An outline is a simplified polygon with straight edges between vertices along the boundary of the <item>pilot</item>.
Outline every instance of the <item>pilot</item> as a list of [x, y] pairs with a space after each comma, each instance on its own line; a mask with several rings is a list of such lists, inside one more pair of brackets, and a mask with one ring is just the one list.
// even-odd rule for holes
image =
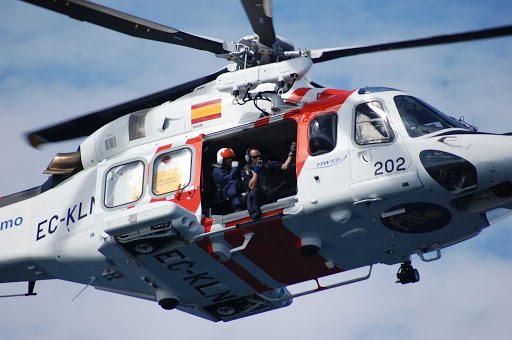
[[381, 105], [374, 102], [360, 105], [357, 107], [356, 126], [356, 142], [360, 144], [380, 143], [379, 142], [389, 141], [390, 137], [386, 128], [383, 124], [384, 124], [385, 115]]
[[263, 162], [261, 152], [256, 148], [249, 148], [246, 153], [245, 158], [247, 164], [243, 169], [241, 174], [242, 182], [248, 191], [247, 200], [247, 206], [249, 214], [253, 220], [261, 219], [262, 214], [260, 209], [261, 205], [277, 201], [278, 197], [278, 191], [279, 187], [273, 187], [272, 183], [272, 179], [283, 175], [285, 171], [289, 169], [292, 165], [296, 150], [296, 143], [292, 141], [287, 159], [284, 163], [277, 161], [268, 160]]
[[239, 172], [239, 168], [238, 170], [239, 162], [232, 160], [235, 155], [233, 150], [229, 148], [220, 148], [217, 153], [217, 164], [213, 164], [213, 179], [220, 189], [221, 194], [224, 199], [229, 199], [233, 206], [235, 212], [243, 210], [241, 199], [241, 191]]

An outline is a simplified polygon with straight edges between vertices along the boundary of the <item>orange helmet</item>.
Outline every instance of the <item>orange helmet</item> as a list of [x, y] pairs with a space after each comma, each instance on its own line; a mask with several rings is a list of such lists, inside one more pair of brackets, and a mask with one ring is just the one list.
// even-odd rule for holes
[[221, 148], [217, 153], [217, 163], [218, 165], [222, 165], [223, 163], [223, 159], [228, 158], [233, 158], [235, 155], [234, 151], [230, 148]]

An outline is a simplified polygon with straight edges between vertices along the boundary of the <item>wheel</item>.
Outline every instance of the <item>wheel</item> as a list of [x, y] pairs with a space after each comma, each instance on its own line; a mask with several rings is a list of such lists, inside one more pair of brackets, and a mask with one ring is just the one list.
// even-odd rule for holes
[[224, 307], [220, 307], [217, 309], [217, 313], [222, 316], [226, 316], [233, 315], [236, 311], [233, 307], [229, 306], [222, 306]]
[[141, 254], [146, 254], [151, 253], [154, 249], [154, 248], [151, 244], [147, 243], [139, 243], [141, 244], [137, 244], [134, 248], [135, 251]]
[[414, 282], [419, 282], [420, 280], [420, 275], [418, 270], [416, 269], [414, 269]]

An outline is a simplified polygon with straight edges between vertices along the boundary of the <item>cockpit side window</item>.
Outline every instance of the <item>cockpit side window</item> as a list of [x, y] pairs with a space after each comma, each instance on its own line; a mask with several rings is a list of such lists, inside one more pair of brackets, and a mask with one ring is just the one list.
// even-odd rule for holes
[[448, 116], [424, 102], [411, 96], [398, 95], [394, 97], [394, 101], [405, 127], [410, 137], [417, 137], [432, 133], [441, 130], [451, 128], [466, 128], [454, 119]]
[[366, 103], [360, 104], [356, 107], [355, 120], [355, 140], [357, 144], [362, 145], [382, 143], [386, 143], [390, 142], [395, 138], [387, 119], [387, 115], [382, 105], [378, 100]]
[[111, 208], [135, 202], [142, 196], [143, 190], [144, 164], [141, 160], [114, 167], [107, 172], [105, 182], [105, 192], [104, 203], [107, 208]]
[[310, 154], [313, 156], [324, 154], [330, 152], [335, 148], [337, 140], [337, 114], [333, 113], [326, 113], [312, 119], [309, 128], [309, 146]]

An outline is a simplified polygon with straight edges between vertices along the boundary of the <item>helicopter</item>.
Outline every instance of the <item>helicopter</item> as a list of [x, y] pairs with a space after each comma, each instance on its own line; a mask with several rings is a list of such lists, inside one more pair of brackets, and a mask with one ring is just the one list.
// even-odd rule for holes
[[[249, 133], [245, 132], [237, 134], [235, 126], [228, 128], [224, 133], [229, 137], [225, 137], [220, 135], [215, 135], [218, 131], [212, 134], [212, 136], [203, 143], [203, 147], [206, 151], [206, 147], [214, 148], [223, 143], [225, 144], [229, 144], [229, 138], [237, 137], [240, 141], [245, 137], [248, 141], [252, 138], [257, 139], [262, 139], [257, 133], [257, 129], [265, 129], [265, 126], [272, 128], [273, 123], [280, 131], [287, 135], [285, 139], [292, 139], [297, 138], [300, 141], [297, 135], [292, 132], [290, 132], [291, 128], [287, 124], [283, 123], [278, 123], [278, 120], [280, 115], [284, 117], [287, 113], [290, 115], [301, 114], [300, 112], [304, 112], [305, 109], [307, 111], [308, 103], [312, 103], [319, 100], [324, 100], [329, 101], [329, 97], [334, 100], [336, 96], [340, 96], [347, 95], [347, 93], [333, 91], [331, 92], [327, 90], [320, 88], [320, 90], [316, 90], [314, 86], [312, 87], [306, 87], [307, 91], [312, 98], [307, 98], [306, 95], [296, 99], [287, 97], [285, 93], [282, 97], [284, 101], [289, 100], [293, 100], [294, 104], [286, 103], [287, 102], [282, 103], [276, 100], [276, 105], [273, 104], [270, 110], [274, 109], [275, 112], [285, 111], [285, 113], [274, 113], [264, 112], [251, 107], [252, 112], [257, 115], [253, 118], [254, 122], [260, 122], [258, 123], [254, 123], [258, 126], [253, 127], [256, 135], [251, 136]], [[358, 169], [352, 169], [351, 167], [348, 173], [361, 175], [362, 177], [358, 178], [352, 178], [352, 181], [361, 183], [366, 181], [370, 179], [371, 175], [373, 175], [376, 177], [380, 176], [389, 175], [395, 172], [406, 171], [408, 170], [410, 165], [409, 162], [412, 162], [412, 158], [409, 158], [410, 152], [408, 148], [405, 149], [402, 149], [403, 154], [396, 154], [400, 157], [391, 158], [386, 158], [381, 160], [377, 159], [376, 161], [372, 162], [371, 158], [373, 158], [372, 153], [373, 152], [361, 154], [360, 158], [363, 159], [363, 162], [370, 163], [372, 166], [372, 171], [369, 172], [370, 176], [368, 174], [364, 174], [364, 170]], [[75, 219], [80, 220], [92, 215], [92, 212], [97, 201], [92, 199], [92, 196], [90, 200], [83, 200], [67, 208], [67, 213], [63, 213], [65, 217], [66, 215], [66, 219], [60, 222], [65, 222], [67, 228], [69, 227], [69, 223], [75, 223]], [[357, 194], [352, 194], [351, 198], [352, 200], [351, 204], [358, 208], [353, 209], [356, 209], [361, 216], [365, 214], [360, 211], [364, 211], [366, 209], [370, 210], [384, 202], [379, 201], [386, 201], [388, 193], [382, 191], [384, 197], [371, 197], [372, 195], [365, 191], [369, 189], [361, 189], [364, 192], [357, 197]], [[61, 230], [64, 228], [57, 227], [61, 229], [55, 229], [57, 228], [55, 223], [63, 218], [60, 213], [41, 219], [40, 223], [36, 229], [36, 233], [35, 236], [37, 241], [43, 241], [44, 238], [48, 238], [59, 230]], [[328, 158], [324, 159], [316, 163], [316, 169], [326, 169], [330, 170], [329, 168], [335, 167], [339, 165], [344, 165], [350, 162], [350, 164], [356, 164], [359, 154], [353, 159], [351, 158], [353, 155], [348, 151], [345, 158], [343, 158], [343, 154], [339, 155], [342, 157]], [[217, 305], [213, 306], [218, 310], [215, 312], [213, 312], [216, 316], [218, 318], [226, 321], [232, 319], [237, 316], [240, 317], [240, 313], [242, 314], [245, 312], [235, 312], [238, 307], [242, 309], [255, 307], [254, 306], [250, 307], [244, 306], [242, 307], [236, 304], [234, 305], [229, 304], [227, 305]], [[144, 251], [137, 253], [137, 245], [134, 246], [134, 249], [122, 245], [122, 237], [132, 237], [129, 232], [117, 235], [115, 231], [113, 235], [108, 237], [118, 237], [118, 239], [115, 239], [116, 246], [115, 250], [121, 248], [127, 255], [123, 256], [132, 256], [135, 258], [139, 258], [143, 259], [145, 255], [144, 250], [145, 252], [148, 248], [138, 247]], [[367, 99], [375, 94], [377, 97], [384, 101], [385, 99], [379, 97], [380, 96], [385, 96], [385, 94], [391, 94], [394, 96], [405, 96], [405, 94], [397, 92], [391, 89], [373, 88], [362, 88], [356, 92], [352, 92], [350, 95], [357, 93], [360, 96], [367, 96]], [[387, 143], [397, 142], [402, 137], [395, 131], [399, 131], [404, 135], [405, 136], [409, 135], [409, 137], [413, 138], [422, 136], [411, 136], [409, 132], [405, 126], [407, 135], [405, 134], [403, 129], [405, 125], [403, 126], [399, 124], [399, 120], [390, 121], [387, 134], [392, 139], [382, 143], [383, 147]], [[409, 206], [403, 207], [397, 204], [392, 208], [394, 209], [389, 208], [380, 212], [381, 219], [396, 216], [400, 216], [404, 213], [403, 209], [407, 210], [412, 209], [413, 210], [417, 208]], [[344, 209], [340, 209], [335, 212], [331, 211], [330, 216], [331, 220], [335, 220], [339, 219], [336, 223], [344, 224], [349, 223], [353, 216], [347, 216], [354, 214], [348, 212]], [[301, 242], [303, 247], [305, 242], [311, 242], [311, 244], [307, 244], [307, 246], [311, 246], [312, 251], [318, 251], [321, 255], [323, 251], [321, 243], [318, 237], [314, 235], [311, 237], [305, 237], [301, 238]], [[468, 188], [463, 186], [452, 190], [457, 192], [451, 193], [451, 194], [460, 196], [449, 196], [452, 197], [463, 197], [474, 190], [476, 190], [474, 180]], [[26, 223], [27, 217], [21, 216], [15, 216], [15, 218], [6, 219], [5, 221], [13, 221], [6, 223], [10, 223], [9, 232], [13, 228], [21, 226]], [[346, 234], [345, 237], [358, 239], [359, 238], [364, 238], [367, 232], [369, 231], [361, 229], [351, 229], [346, 232], [353, 232], [350, 234]], [[415, 250], [419, 249], [419, 253], [423, 255], [425, 253], [433, 250], [439, 254], [442, 247], [446, 246], [446, 244], [432, 244], [431, 246], [423, 248], [418, 248]], [[421, 185], [417, 182], [414, 182], [414, 180], [407, 177], [405, 178], [409, 179], [405, 182], [401, 182], [400, 185], [409, 189], [413, 191], [421, 187], [410, 188], [408, 187]], [[293, 204], [295, 205], [300, 202], [304, 203], [303, 206], [305, 206], [304, 211], [306, 214], [305, 218], [312, 217], [310, 216], [306, 217], [308, 215], [315, 215], [315, 208], [310, 207], [306, 207], [307, 203], [303, 202], [299, 198], [299, 201]], [[442, 216], [441, 219], [447, 215], [446, 211], [438, 207], [429, 206], [429, 212], [431, 208], [434, 210], [433, 214]], [[466, 130], [472, 132], [466, 135], [471, 135], [475, 134], [475, 131], [471, 131], [472, 128], [463, 124], [463, 122], [457, 123], [462, 125], [451, 126], [451, 128], [458, 129]], [[437, 143], [447, 143], [453, 142], [453, 138], [435, 134], [436, 137], [438, 137]], [[239, 255], [243, 254], [248, 251], [254, 243], [254, 241], [251, 245], [251, 238], [247, 242], [246, 247], [249, 247], [247, 251], [244, 249], [238, 250], [239, 254], [233, 254], [233, 259]], [[284, 216], [274, 217], [275, 218], [282, 218], [284, 219], [287, 213], [290, 215], [298, 214], [302, 214], [303, 212], [298, 210], [294, 211], [289, 209], [288, 211], [284, 210], [283, 211]], [[165, 253], [164, 250], [170, 247], [174, 250], [173, 245], [165, 244], [161, 250], [157, 250], [156, 253], [161, 252], [169, 257], [170, 252]], [[336, 268], [336, 261], [332, 259], [332, 263], [328, 263], [329, 261], [325, 261], [325, 268], [330, 269]], [[221, 250], [217, 251], [214, 250], [213, 253], [217, 256], [231, 256], [231, 251], [229, 254]], [[250, 228], [253, 222], [249, 221], [245, 221], [236, 225], [243, 229], [245, 225]], [[69, 179], [75, 180], [77, 175], [80, 176], [81, 172], [87, 170], [85, 169], [79, 171], [75, 174], [68, 178], [63, 179], [65, 182], [71, 180]], [[267, 299], [272, 299], [284, 301], [288, 302], [291, 297], [287, 296], [277, 298], [268, 297], [267, 295]], [[389, 248], [383, 250], [388, 252], [387, 255], [395, 255], [396, 251], [393, 246]], [[232, 87], [228, 89], [227, 97], [232, 98], [237, 96], [232, 96], [235, 91]], [[298, 185], [297, 195], [299, 196], [303, 193], [307, 193], [307, 189], [301, 190], [300, 183]], [[429, 126], [432, 126], [432, 122], [428, 122], [427, 127], [422, 127], [428, 131], [425, 135], [429, 135], [434, 132], [430, 131]], [[48, 191], [55, 190], [60, 187], [64, 187], [65, 183], [62, 184], [58, 183]], [[184, 256], [183, 252], [176, 250], [171, 254], [178, 255], [183, 261], [182, 255]], [[389, 230], [383, 229], [388, 232], [391, 230], [397, 232], [397, 233], [404, 232], [405, 229], [399, 230], [393, 230], [393, 227], [387, 226]], [[504, 170], [498, 170], [490, 168], [489, 172], [495, 171], [497, 177], [502, 176], [499, 172]], [[131, 210], [129, 215], [123, 216], [123, 213], [121, 213], [121, 209], [118, 209], [119, 216], [123, 218], [127, 216], [132, 216], [131, 212], [135, 211], [137, 210]], [[294, 83], [293, 75], [290, 79], [284, 79], [285, 87], [287, 84], [285, 83]], [[430, 226], [432, 229], [428, 231], [421, 231], [420, 233], [436, 232], [435, 228], [439, 227], [439, 225], [434, 227]], [[184, 195], [186, 200], [189, 197], [186, 197], [188, 191], [184, 190], [181, 194], [178, 188], [178, 196]], [[302, 173], [304, 174], [303, 170], [308, 169], [306, 159], [302, 168], [300, 168]], [[110, 146], [110, 144], [115, 145], [114, 140], [111, 139], [110, 142], [107, 142], [108, 138], [104, 140], [106, 146], [107, 144]], [[316, 179], [314, 178], [319, 177], [321, 183], [322, 175], [314, 175], [316, 176], [311, 176], [314, 181], [320, 181]], [[195, 147], [196, 157], [203, 151]], [[177, 235], [172, 235], [172, 233], [164, 236], [166, 239], [175, 237]], [[244, 240], [237, 240], [237, 243], [240, 243], [242, 245], [246, 243], [247, 238]], [[242, 147], [237, 147], [237, 150], [243, 149], [251, 142], [245, 142], [247, 145], [242, 145]], [[211, 237], [220, 235], [221, 233], [213, 235], [214, 234], [200, 236], [203, 237]], [[213, 221], [217, 221], [222, 220], [226, 215], [223, 217], [219, 217], [213, 218]], [[294, 92], [293, 91], [295, 85], [299, 85], [300, 83], [292, 85], [290, 91], [292, 91], [291, 95], [293, 96]], [[321, 192], [328, 191], [328, 187], [324, 188], [326, 189], [314, 190], [317, 192]], [[201, 207], [206, 206], [212, 202], [201, 202]], [[63, 174], [54, 174], [55, 178], [60, 178], [57, 176], [66, 176], [70, 174], [61, 175]], [[153, 282], [146, 282], [150, 288], [152, 283], [154, 286], [158, 285]], [[271, 130], [263, 131], [263, 130], [259, 133], [265, 133], [266, 136], [268, 131], [271, 136]], [[183, 305], [178, 305], [178, 308], [187, 308], [185, 303], [185, 301]], [[434, 157], [439, 154], [433, 153], [425, 157]], [[309, 200], [309, 204], [317, 204], [319, 202], [313, 203], [314, 199], [315, 200], [314, 198]], [[101, 204], [105, 204], [104, 208], [108, 208], [107, 202], [103, 200]], [[462, 200], [457, 202], [463, 205], [468, 202]], [[106, 277], [112, 274], [115, 277], [116, 273], [107, 272]], [[326, 211], [323, 209], [327, 209], [327, 207], [322, 207], [317, 211]], [[174, 225], [178, 226], [178, 222], [173, 221], [173, 227], [176, 228]], [[145, 237], [144, 240], [153, 239], [156, 237]], [[264, 64], [261, 66], [254, 66], [254, 68], [263, 67], [268, 64]], [[273, 141], [272, 140], [271, 145], [275, 145], [280, 144]], [[7, 197], [4, 199], [11, 200], [16, 197]], [[246, 89], [242, 89], [242, 92], [251, 93]], [[414, 102], [418, 105], [427, 105], [425, 103], [419, 104], [420, 102]], [[153, 197], [156, 201], [154, 203], [158, 204], [158, 194], [157, 198]], [[171, 260], [171, 264], [169, 266], [176, 268], [173, 264], [173, 260]], [[460, 138], [459, 140], [455, 139], [455, 143], [461, 143]], [[135, 205], [134, 207], [128, 207], [131, 209], [135, 209], [139, 208]], [[258, 295], [259, 298], [269, 302], [263, 297]], [[254, 70], [249, 67], [247, 71], [251, 72]], [[279, 79], [274, 79], [278, 84], [281, 80]], [[228, 259], [223, 262], [230, 262], [232, 259]], [[155, 160], [161, 155], [159, 154], [155, 156]], [[310, 256], [313, 258], [319, 254], [315, 254]], [[306, 102], [302, 107], [300, 102]], [[165, 122], [163, 122], [161, 127], [165, 127]], [[391, 137], [391, 132], [397, 133]], [[6, 207], [10, 206], [15, 203], [7, 204]], [[211, 213], [209, 218], [219, 215], [212, 215]], [[243, 303], [239, 303], [242, 305], [249, 302], [245, 301]], [[327, 182], [332, 184], [333, 180], [327, 181]], [[507, 186], [503, 190], [507, 193]], [[444, 225], [439, 229], [443, 229], [447, 225]], [[303, 150], [300, 146], [300, 142], [299, 143], [299, 150]], [[165, 261], [162, 256], [159, 260]], [[324, 94], [326, 96], [323, 98], [319, 98]], [[366, 143], [360, 139], [359, 138], [359, 142]], [[287, 205], [285, 209], [292, 208]], [[400, 256], [397, 258], [401, 259], [405, 256]], [[92, 284], [94, 286], [97, 284], [93, 281]], [[201, 88], [197, 90], [199, 91], [205, 90]], [[349, 96], [347, 96], [344, 100], [348, 100]], [[447, 118], [449, 122], [454, 122], [448, 118]], [[501, 188], [497, 189], [497, 191], [501, 192]], [[170, 215], [167, 211], [164, 215]], [[230, 246], [233, 246], [231, 250], [236, 249], [233, 245]], [[102, 288], [99, 284], [96, 288]], [[200, 169], [201, 167], [196, 166], [196, 169]], [[185, 232], [181, 231], [182, 237]], [[210, 101], [205, 101], [204, 103], [210, 103]], [[404, 143], [405, 147], [410, 145]], [[208, 155], [205, 156], [203, 152], [203, 157], [208, 157]], [[74, 168], [71, 172], [77, 171]], [[194, 281], [194, 278], [187, 280]], [[239, 70], [233, 72], [234, 75]], [[81, 148], [82, 151], [87, 148], [83, 147], [85, 148]], [[199, 176], [195, 176], [196, 181]], [[379, 188], [383, 185], [379, 183]], [[257, 236], [258, 232], [253, 232]], [[192, 262], [187, 262], [188, 266]], [[207, 282], [209, 284], [216, 281]], [[257, 305], [257, 302], [250, 302], [253, 303]], [[283, 119], [281, 120], [284, 122], [287, 120]], [[169, 128], [172, 129], [172, 123]], [[452, 206], [452, 208], [448, 207], [448, 209], [454, 209]], [[117, 223], [112, 220], [111, 223]], [[125, 245], [130, 243], [131, 242], [124, 243]], [[157, 254], [152, 256], [154, 257], [159, 255]], [[161, 151], [168, 150], [166, 149], [162, 149]], [[334, 267], [329, 268], [332, 264]], [[298, 78], [298, 82], [302, 81]], [[431, 129], [435, 130], [435, 126]], [[376, 148], [376, 146], [372, 146], [372, 148]], [[317, 217], [313, 216], [313, 220]], [[149, 252], [153, 254], [153, 250]], [[44, 275], [41, 279], [45, 279]], [[461, 130], [451, 130], [454, 131], [459, 131]], [[504, 136], [499, 137], [504, 139]], [[444, 139], [440, 142], [439, 139]], [[402, 156], [407, 154], [407, 157]], [[310, 191], [309, 195], [313, 194]], [[25, 201], [25, 199], [20, 201], [21, 202]], [[312, 225], [316, 222], [311, 222]], [[36, 280], [31, 280], [32, 283]], [[210, 160], [212, 156], [210, 153]], [[149, 201], [152, 199], [148, 197]], [[376, 209], [383, 209], [381, 207]], [[364, 210], [357, 210], [359, 208]], [[187, 213], [184, 211], [183, 215]], [[114, 217], [115, 213], [111, 215]], [[155, 247], [154, 246], [150, 244], [151, 247]], [[211, 276], [205, 275], [209, 278]], [[281, 294], [282, 290], [278, 292]], [[443, 130], [442, 127], [439, 131]], [[458, 132], [458, 133], [463, 134], [462, 132]], [[276, 85], [272, 85], [273, 88]], [[226, 90], [224, 87], [222, 90]], [[237, 91], [241, 91], [238, 88]], [[326, 109], [323, 106], [322, 109]], [[291, 108], [293, 110], [287, 110]], [[350, 126], [350, 123], [346, 124]], [[203, 129], [203, 126], [199, 127]], [[399, 127], [400, 127], [401, 126], [402, 132]], [[246, 130], [246, 127], [242, 128]], [[507, 169], [506, 165], [504, 169]], [[408, 184], [404, 186], [404, 183]], [[358, 203], [355, 205], [352, 203]], [[387, 217], [383, 217], [384, 214]], [[43, 221], [47, 221], [44, 224]], [[131, 223], [137, 223], [137, 221]], [[137, 232], [141, 231], [137, 229]], [[223, 231], [224, 234], [227, 231]], [[192, 240], [186, 240], [190, 242]], [[165, 302], [161, 303], [165, 305]], [[278, 97], [272, 97], [275, 98], [280, 98]], [[446, 135], [449, 136], [454, 136], [452, 135]], [[505, 164], [507, 164], [506, 161], [505, 159]], [[507, 177], [506, 173], [504, 176]], [[394, 189], [388, 189], [391, 190], [396, 190]], [[240, 220], [235, 220], [236, 221], [242, 221]], [[398, 228], [401, 229], [400, 225]], [[243, 236], [248, 235], [247, 233]], [[79, 282], [88, 283], [81, 281]], [[301, 91], [306, 91], [305, 89]], [[175, 102], [178, 100], [176, 98]], [[335, 106], [339, 104], [338, 102]], [[402, 104], [405, 106], [407, 104]], [[279, 124], [284, 124], [280, 126]], [[191, 145], [196, 145], [195, 143]], [[369, 176], [365, 178], [364, 176]], [[324, 182], [323, 184], [328, 184]], [[357, 191], [358, 189], [353, 189]], [[122, 206], [125, 207], [123, 203]], [[348, 218], [345, 222], [344, 220]], [[126, 234], [128, 236], [123, 236]], [[436, 255], [439, 257], [441, 255]], [[220, 293], [227, 292], [224, 291]], [[295, 112], [296, 109], [298, 112]], [[417, 128], [412, 130], [419, 129]], [[229, 133], [227, 130], [230, 130]], [[200, 85], [200, 87], [204, 85]], [[343, 107], [343, 103], [341, 106]], [[457, 136], [457, 132], [455, 135]], [[115, 168], [111, 168], [111, 170]], [[426, 177], [427, 179], [430, 177]], [[358, 205], [362, 205], [362, 207]], [[172, 297], [169, 299], [173, 299]], [[268, 308], [268, 304], [266, 307]], [[300, 77], [300, 70], [299, 75]], [[220, 77], [221, 75], [217, 76]], [[192, 217], [189, 218], [193, 219]], [[145, 278], [149, 279], [148, 277]], [[429, 107], [425, 106], [423, 107]], [[205, 135], [208, 136], [208, 134]], [[194, 152], [194, 150], [191, 151]], [[345, 161], [345, 163], [342, 162]], [[272, 214], [272, 212], [269, 213]], [[213, 242], [212, 245], [213, 248]], [[217, 321], [217, 319], [214, 320]], [[408, 104], [412, 103], [407, 103]]]

